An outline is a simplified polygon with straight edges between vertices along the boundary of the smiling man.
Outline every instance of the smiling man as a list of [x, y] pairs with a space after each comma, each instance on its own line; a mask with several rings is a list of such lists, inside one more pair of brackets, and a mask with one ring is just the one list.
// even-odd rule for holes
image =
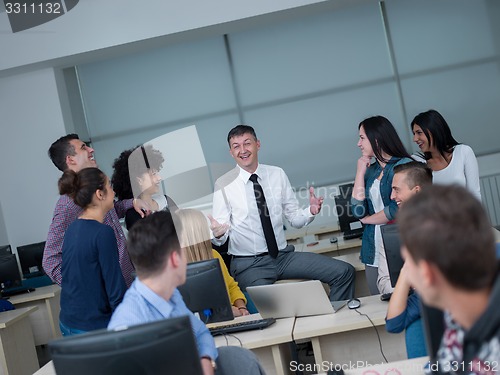
[[[70, 224], [80, 216], [83, 211], [68, 195], [61, 195], [57, 201], [45, 246], [42, 263], [45, 273], [56, 283], [61, 285], [62, 250], [65, 233]], [[82, 169], [97, 166], [94, 156], [94, 149], [88, 146], [75, 134], [68, 134], [55, 141], [49, 149], [48, 154], [55, 166], [62, 172], [68, 169], [78, 172]], [[127, 286], [133, 282], [133, 268], [126, 249], [126, 238], [118, 218], [125, 216], [126, 211], [132, 207], [142, 216], [144, 216], [140, 208], [144, 208], [148, 212], [149, 208], [145, 203], [139, 200], [129, 199], [115, 202], [115, 207], [105, 216], [104, 224], [111, 226], [115, 234], [118, 246], [120, 266]]]
[[[400, 206], [406, 201], [414, 195], [418, 193], [427, 186], [432, 185], [433, 178], [432, 171], [426, 164], [415, 161], [398, 165], [394, 169], [394, 174], [392, 182], [392, 189], [391, 198]], [[394, 290], [391, 283], [385, 248], [379, 249], [379, 263], [377, 279], [377, 287], [381, 294], [388, 293], [392, 293]]]
[[415, 194], [421, 191], [422, 188], [428, 185], [431, 185], [433, 180], [432, 171], [426, 164], [414, 161], [409, 163], [399, 165], [394, 168], [394, 175], [392, 183], [392, 188], [391, 199], [395, 201], [399, 206]]
[[283, 227], [283, 215], [293, 227], [299, 228], [309, 224], [320, 211], [324, 198], [315, 196], [314, 189], [310, 188], [309, 207], [301, 209], [285, 173], [281, 168], [258, 163], [258, 155], [261, 145], [253, 128], [246, 125], [238, 125], [230, 131], [227, 138], [230, 153], [238, 166], [217, 180], [213, 202], [213, 217], [210, 217], [214, 243], [219, 246], [229, 240], [228, 251], [232, 256], [231, 272], [243, 290], [249, 286], [269, 284], [282, 279], [317, 279], [330, 285], [330, 301], [345, 300], [353, 297], [354, 289], [354, 269], [350, 264], [317, 254], [305, 252], [295, 253], [293, 246], [287, 244]]

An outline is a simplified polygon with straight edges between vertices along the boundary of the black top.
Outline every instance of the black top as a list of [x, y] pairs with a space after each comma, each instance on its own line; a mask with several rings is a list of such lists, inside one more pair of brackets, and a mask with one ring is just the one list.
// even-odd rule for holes
[[[130, 230], [135, 223], [139, 220], [141, 219], [141, 217], [137, 211], [136, 212], [134, 208], [131, 208], [126, 212], [125, 217], [125, 222], [127, 230]], [[166, 194], [165, 197], [167, 200], [167, 206], [170, 211], [173, 212], [177, 211], [179, 209], [175, 202], [168, 196]]]

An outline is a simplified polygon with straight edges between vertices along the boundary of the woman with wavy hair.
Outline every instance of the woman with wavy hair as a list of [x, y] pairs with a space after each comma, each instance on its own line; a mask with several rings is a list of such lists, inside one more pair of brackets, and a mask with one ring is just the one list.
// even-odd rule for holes
[[[161, 178], [160, 173], [164, 160], [162, 153], [158, 150], [154, 149], [151, 145], [142, 145], [134, 148], [123, 151], [113, 164], [114, 171], [111, 179], [114, 190], [119, 200], [135, 198], [139, 198], [148, 204], [151, 208], [152, 212], [159, 211], [168, 208], [172, 211], [179, 209], [174, 201], [167, 195], [160, 194], [160, 188]], [[125, 216], [125, 221], [128, 231], [135, 222], [142, 217], [134, 210], [128, 210]]]

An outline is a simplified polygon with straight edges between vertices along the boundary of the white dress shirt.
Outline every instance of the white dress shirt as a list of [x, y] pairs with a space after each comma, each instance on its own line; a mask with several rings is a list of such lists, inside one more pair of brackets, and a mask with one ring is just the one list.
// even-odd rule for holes
[[[238, 166], [216, 180], [213, 202], [213, 216], [220, 224], [229, 223], [231, 228], [222, 236], [211, 240], [217, 245], [223, 244], [229, 235], [229, 253], [233, 255], [255, 255], [268, 251], [259, 215], [252, 182], [248, 179], [252, 175]], [[277, 243], [280, 250], [287, 246], [283, 225], [283, 217], [284, 215], [293, 227], [300, 228], [310, 223], [315, 218], [310, 212], [310, 208], [301, 209], [285, 173], [282, 168], [260, 164], [255, 172], [258, 176], [258, 182], [262, 186], [266, 200]]]

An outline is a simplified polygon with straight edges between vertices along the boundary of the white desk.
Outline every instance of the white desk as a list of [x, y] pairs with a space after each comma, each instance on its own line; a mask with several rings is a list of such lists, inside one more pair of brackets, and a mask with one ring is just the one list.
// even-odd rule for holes
[[325, 239], [317, 240], [319, 243], [312, 246], [307, 246], [307, 244], [299, 243], [301, 244], [295, 244], [295, 251], [300, 252], [312, 252], [329, 256], [335, 256], [351, 254], [359, 254], [362, 242], [361, 239], [344, 240], [341, 236], [336, 243], [330, 243], [330, 239]]
[[[355, 363], [361, 359], [369, 363], [374, 364], [383, 362], [376, 333], [369, 320], [355, 311], [345, 307], [334, 314], [297, 318], [293, 334], [295, 340], [311, 339], [316, 364], [320, 366], [323, 361], [339, 364], [346, 364]], [[388, 303], [380, 301], [379, 295], [360, 298], [361, 306], [357, 311], [367, 314], [376, 326], [381, 339], [384, 353], [389, 361], [401, 360], [407, 358], [404, 334], [390, 334], [385, 331], [385, 317]]]
[[423, 375], [424, 371], [423, 369], [425, 365], [428, 361], [428, 357], [423, 357], [419, 358], [399, 361], [381, 364], [370, 367], [364, 368], [359, 368], [345, 371], [345, 375], [367, 375], [384, 374], [391, 375], [395, 374], [414, 375]]
[[0, 313], [0, 374], [5, 375], [26, 375], [33, 374], [39, 367], [35, 346], [33, 335], [28, 317], [37, 310], [37, 307], [26, 307]]
[[329, 239], [323, 239], [318, 241], [318, 244], [311, 246], [307, 246], [307, 244], [295, 244], [295, 252], [311, 252], [328, 256], [344, 261], [352, 265], [356, 271], [355, 297], [360, 297], [369, 296], [370, 294], [365, 273], [365, 265], [360, 261], [359, 257], [362, 240], [360, 239], [344, 240], [343, 238], [339, 238], [337, 243], [330, 243]]
[[34, 375], [56, 375], [55, 369], [53, 363], [53, 361], [49, 361], [49, 362], [33, 374]]
[[294, 228], [289, 226], [285, 233], [286, 240], [292, 243], [298, 243], [303, 242], [302, 238], [306, 236], [315, 236], [316, 239], [322, 239], [331, 237], [339, 234], [339, 227], [337, 222], [333, 222], [328, 224], [315, 224], [314, 222], [309, 225], [301, 228]]
[[60, 332], [59, 325], [60, 299], [61, 288], [57, 285], [51, 285], [34, 289], [35, 291], [10, 297], [9, 301], [18, 309], [24, 307], [36, 306], [39, 309], [29, 316], [35, 341], [35, 345], [43, 345], [54, 339], [62, 337]]
[[[289, 366], [291, 358], [289, 344], [292, 340], [292, 334], [295, 318], [286, 318], [284, 319], [279, 319], [272, 325], [262, 330], [255, 330], [237, 333], [226, 336], [217, 336], [214, 338], [217, 347], [225, 346], [229, 345], [234, 346], [242, 346], [253, 351], [257, 356], [267, 375], [279, 375], [290, 374]], [[261, 319], [260, 314], [253, 314], [248, 316], [236, 318], [235, 321]], [[227, 322], [213, 324], [213, 326], [228, 324]]]

